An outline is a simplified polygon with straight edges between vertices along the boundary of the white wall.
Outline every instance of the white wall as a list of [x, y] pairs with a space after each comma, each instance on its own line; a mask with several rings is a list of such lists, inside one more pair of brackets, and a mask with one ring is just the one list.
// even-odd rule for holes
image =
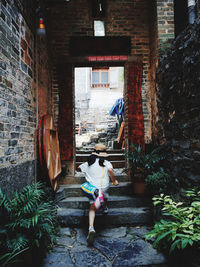
[[115, 121], [115, 118], [109, 115], [109, 111], [117, 99], [123, 97], [123, 89], [124, 85], [123, 74], [123, 67], [109, 67], [110, 76], [110, 80], [111, 88], [102, 87], [100, 88], [91, 88], [91, 74], [92, 68], [75, 68], [75, 96], [76, 118], [76, 122], [85, 121], [96, 124], [100, 124], [105, 123], [109, 124], [109, 121]]

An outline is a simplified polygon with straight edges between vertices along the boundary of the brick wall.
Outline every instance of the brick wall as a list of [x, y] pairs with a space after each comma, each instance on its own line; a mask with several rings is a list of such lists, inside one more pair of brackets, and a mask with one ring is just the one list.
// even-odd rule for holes
[[[155, 74], [158, 57], [158, 52], [157, 47], [164, 49], [170, 45], [171, 41], [174, 37], [173, 13], [173, 0], [159, 0], [155, 1], [151, 0], [111, 0], [107, 2], [106, 16], [104, 19], [106, 36], [131, 36], [131, 55], [135, 61], [143, 61], [143, 74], [142, 95], [145, 131], [145, 142], [149, 144], [152, 140], [152, 136], [156, 134], [156, 130], [157, 110], [155, 92]], [[78, 0], [62, 3], [48, 2], [46, 9], [48, 31], [49, 33], [53, 60], [58, 67], [62, 61], [66, 64], [66, 62], [73, 62], [71, 67], [75, 66], [80, 61], [87, 66], [87, 58], [71, 58], [69, 50], [69, 42], [71, 36], [93, 36], [93, 20], [91, 17], [90, 1], [84, 0]], [[57, 78], [59, 70], [55, 68], [54, 89], [54, 98], [56, 102], [55, 111], [55, 115], [59, 117], [59, 82]], [[73, 119], [71, 116], [71, 123], [73, 123]]]
[[36, 81], [38, 81], [38, 106], [39, 120], [42, 115], [46, 114], [50, 114], [54, 116], [54, 104], [55, 102], [53, 98], [52, 87], [52, 64], [50, 56], [49, 57], [50, 54], [46, 37], [42, 36], [37, 36], [37, 64], [35, 64], [36, 73], [37, 77], [35, 78], [35, 82], [34, 87], [36, 87]]
[[[63, 84], [66, 74], [64, 67], [71, 69], [79, 62], [69, 55], [69, 41], [71, 36], [93, 36], [93, 21], [88, 0], [80, 0], [65, 2], [47, 2], [46, 10], [47, 28], [51, 51], [51, 58], [53, 62], [53, 79], [51, 79], [51, 64], [48, 55], [46, 37], [39, 38], [36, 44], [35, 28], [36, 30], [35, 5], [36, 1], [32, 0], [23, 1], [19, 0], [14, 1], [2, 0], [0, 4], [0, 108], [0, 176], [3, 185], [7, 184], [9, 179], [13, 181], [20, 177], [22, 169], [26, 165], [28, 176], [24, 184], [33, 180], [34, 173], [35, 147], [36, 142], [35, 133], [37, 118], [36, 109], [38, 100], [39, 112], [39, 117], [46, 113], [53, 113], [56, 118], [62, 109], [58, 104], [62, 96], [60, 90], [60, 83], [64, 93], [67, 86], [72, 91], [73, 76], [67, 85]], [[154, 123], [156, 119], [156, 105], [154, 99], [155, 91], [154, 87], [155, 69], [157, 58], [157, 41], [161, 51], [169, 46], [174, 36], [173, 13], [173, 0], [134, 0], [109, 0], [107, 4], [107, 14], [105, 20], [106, 36], [131, 36], [131, 56], [137, 61], [143, 61], [143, 77], [142, 94], [146, 143], [151, 142], [154, 132]], [[68, 120], [73, 124], [73, 103], [72, 99], [68, 101], [71, 106], [67, 109], [71, 109]], [[69, 92], [68, 97], [73, 97], [73, 93]], [[51, 88], [51, 80], [53, 81], [53, 92]], [[84, 58], [86, 67], [88, 61]], [[68, 125], [71, 130], [72, 126]]]
[[[105, 26], [106, 36], [131, 36], [131, 55], [136, 56], [136, 60], [143, 61], [143, 85], [142, 89], [143, 107], [145, 122], [145, 136], [146, 142], [151, 142], [151, 108], [150, 85], [150, 79], [149, 75], [150, 69], [150, 33], [149, 24], [150, 18], [149, 6], [150, 8], [149, 0], [138, 0], [134, 1], [130, 0], [125, 1], [119, 0], [107, 1], [107, 14], [104, 20], [105, 22]], [[93, 21], [90, 10], [89, 1], [83, 0], [74, 2], [73, 1], [63, 4], [49, 4], [47, 11], [48, 24], [48, 28], [51, 38], [51, 44], [52, 54], [56, 62], [58, 57], [61, 61], [65, 55], [69, 61], [70, 60], [69, 47], [69, 41], [71, 36], [93, 36]], [[55, 80], [55, 97], [58, 101], [58, 88]], [[54, 112], [58, 115], [58, 110]]]
[[151, 126], [152, 141], [154, 142], [156, 141], [157, 131], [157, 119], [158, 115], [157, 102], [157, 97], [155, 85], [156, 71], [157, 67], [158, 55], [158, 37], [157, 16], [157, 6], [155, 1], [151, 0], [150, 3], [150, 31], [150, 69], [149, 74], [150, 84], [150, 88], [151, 108], [151, 122], [152, 128]]
[[158, 35], [158, 44], [160, 51], [162, 51], [169, 47], [174, 39], [174, 0], [157, 0], [157, 15]]
[[151, 129], [152, 133], [152, 139], [153, 143], [159, 143], [159, 117], [157, 104], [158, 98], [157, 100], [157, 95], [159, 91], [158, 85], [157, 88], [155, 82], [159, 58], [170, 46], [175, 37], [174, 32], [174, 0], [160, 0], [154, 1], [152, 0], [150, 11], [151, 16], [150, 21], [150, 66], [151, 70], [149, 73], [150, 80], [151, 112], [151, 121], [152, 125]]
[[25, 1], [26, 6], [23, 6], [22, 1], [15, 1], [15, 4], [11, 1], [4, 0], [0, 2], [0, 185], [2, 189], [11, 191], [15, 189], [21, 188], [25, 185], [31, 183], [34, 179], [35, 171], [34, 169], [36, 153], [36, 104], [37, 100], [36, 87], [37, 83], [36, 70], [38, 66], [39, 74], [39, 80], [40, 114], [45, 113], [49, 110], [47, 103], [49, 103], [48, 90], [50, 87], [50, 79], [47, 67], [46, 53], [44, 49], [44, 45], [40, 40], [38, 43], [39, 52], [38, 59], [38, 64], [36, 67], [36, 58], [35, 21], [35, 1]]

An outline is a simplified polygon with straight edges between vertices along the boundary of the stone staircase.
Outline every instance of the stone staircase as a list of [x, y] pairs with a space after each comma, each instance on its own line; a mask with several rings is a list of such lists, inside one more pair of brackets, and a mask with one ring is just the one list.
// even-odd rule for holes
[[[109, 226], [113, 225], [117, 226], [122, 225], [146, 225], [151, 223], [151, 202], [149, 198], [133, 196], [132, 185], [130, 179], [123, 170], [125, 162], [123, 151], [119, 150], [114, 150], [109, 152], [108, 150], [109, 156], [108, 160], [113, 164], [115, 174], [115, 178], [119, 181], [119, 185], [115, 186], [111, 185], [109, 195], [110, 195], [108, 205], [109, 211], [107, 215], [102, 214], [100, 209], [96, 214], [95, 224], [101, 225], [101, 224]], [[62, 199], [59, 202], [58, 215], [61, 226], [76, 227], [82, 226], [88, 224], [88, 216], [89, 202], [80, 188], [80, 186], [85, 180], [81, 173], [77, 173], [74, 177], [65, 177], [62, 181], [57, 192], [57, 196]], [[76, 156], [77, 161], [76, 166], [77, 166], [86, 161], [87, 157], [90, 155], [90, 151], [79, 151]]]

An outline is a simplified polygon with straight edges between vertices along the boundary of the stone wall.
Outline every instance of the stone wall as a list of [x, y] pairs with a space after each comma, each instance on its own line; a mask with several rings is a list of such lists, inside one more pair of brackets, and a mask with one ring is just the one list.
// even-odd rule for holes
[[[36, 54], [36, 40], [35, 31], [36, 33], [35, 1], [12, 1], [2, 0], [0, 3], [0, 59], [0, 186], [5, 191], [9, 191], [21, 188], [25, 185], [34, 181], [35, 174], [36, 144], [36, 131], [37, 115], [36, 111], [37, 95], [36, 91], [38, 86], [40, 101], [40, 114], [50, 112], [47, 103], [49, 103], [50, 78], [48, 68], [46, 63], [47, 61], [46, 47], [42, 42], [44, 41], [39, 40], [37, 45], [39, 54]], [[39, 81], [37, 74], [37, 67], [39, 71]], [[35, 63], [38, 57], [38, 64]], [[46, 91], [42, 91], [45, 87]]]
[[158, 82], [159, 90], [157, 91], [159, 98], [159, 120], [158, 124], [160, 143], [163, 144], [163, 149], [167, 157], [165, 164], [167, 169], [182, 188], [195, 185], [199, 186], [200, 178], [200, 104], [200, 48], [199, 32], [200, 30], [200, 17], [193, 26], [189, 26], [177, 37], [172, 46], [162, 58], [160, 61], [158, 73]]

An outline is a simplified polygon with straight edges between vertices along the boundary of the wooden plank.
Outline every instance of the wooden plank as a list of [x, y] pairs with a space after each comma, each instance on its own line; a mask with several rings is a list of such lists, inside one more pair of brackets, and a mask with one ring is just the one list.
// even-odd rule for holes
[[124, 148], [124, 142], [125, 144], [124, 139], [124, 131], [125, 123], [123, 122], [122, 121], [121, 126], [118, 134], [117, 141], [117, 142], [123, 146], [120, 147]]
[[47, 170], [49, 179], [52, 186], [54, 190], [55, 190], [57, 186], [57, 182], [56, 177], [60, 174], [61, 170], [61, 164], [59, 147], [58, 134], [54, 127], [53, 123], [53, 119], [52, 116], [46, 115], [44, 120], [43, 129], [43, 151], [44, 157], [45, 167]]

